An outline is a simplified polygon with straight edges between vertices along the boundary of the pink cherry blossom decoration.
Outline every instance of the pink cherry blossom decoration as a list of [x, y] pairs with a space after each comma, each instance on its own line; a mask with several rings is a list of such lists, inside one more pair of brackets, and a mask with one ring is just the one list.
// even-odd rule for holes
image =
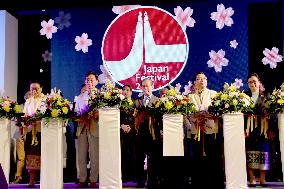
[[52, 34], [57, 32], [57, 28], [58, 27], [54, 26], [54, 20], [50, 19], [47, 23], [44, 19], [41, 23], [42, 29], [40, 30], [40, 34], [42, 35], [46, 35], [47, 39], [51, 39], [52, 38]]
[[189, 7], [185, 8], [185, 10], [184, 10], [179, 6], [177, 6], [174, 10], [177, 20], [180, 22], [184, 30], [186, 27], [186, 26], [190, 27], [194, 27], [194, 24], [197, 22], [191, 17], [193, 13], [193, 9], [192, 9]]
[[263, 52], [263, 54], [266, 56], [262, 59], [262, 63], [265, 65], [269, 64], [271, 69], [272, 69], [277, 67], [277, 63], [283, 61], [283, 56], [279, 54], [278, 55], [279, 49], [275, 47], [273, 47], [272, 50], [270, 50], [266, 48], [265, 49]]
[[90, 39], [88, 39], [88, 35], [87, 33], [83, 33], [81, 36], [80, 38], [80, 36], [76, 36], [75, 41], [78, 44], [75, 47], [76, 51], [78, 51], [82, 50], [84, 54], [85, 53], [88, 52], [88, 48], [91, 44], [92, 46], [92, 40]]
[[227, 26], [231, 27], [233, 23], [234, 23], [232, 18], [230, 17], [234, 14], [234, 10], [230, 7], [226, 9], [224, 5], [222, 4], [218, 4], [217, 7], [217, 12], [212, 12], [210, 18], [214, 21], [216, 21], [216, 28], [221, 29], [226, 25]]
[[229, 61], [225, 57], [225, 51], [222, 49], [217, 52], [217, 53], [213, 50], [212, 49], [209, 53], [210, 59], [207, 63], [209, 68], [211, 67], [215, 67], [214, 68], [216, 72], [221, 72], [222, 70], [222, 66], [227, 66]]

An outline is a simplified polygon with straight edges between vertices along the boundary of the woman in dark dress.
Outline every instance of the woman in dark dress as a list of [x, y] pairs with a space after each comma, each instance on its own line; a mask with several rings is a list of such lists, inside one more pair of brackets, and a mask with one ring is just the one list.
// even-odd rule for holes
[[248, 79], [248, 85], [250, 90], [246, 93], [253, 99], [255, 107], [254, 108], [254, 115], [256, 116], [257, 122], [254, 119], [254, 123], [258, 126], [253, 126], [253, 130], [249, 132], [246, 141], [247, 166], [248, 173], [249, 179], [249, 187], [256, 187], [256, 180], [255, 176], [257, 171], [259, 171], [259, 180], [261, 186], [267, 186], [266, 181], [266, 171], [270, 169], [269, 156], [269, 149], [268, 132], [272, 132], [268, 129], [263, 131], [264, 126], [263, 122], [266, 118], [265, 117], [266, 113], [264, 104], [269, 95], [266, 93], [264, 88], [257, 74], [253, 73]]

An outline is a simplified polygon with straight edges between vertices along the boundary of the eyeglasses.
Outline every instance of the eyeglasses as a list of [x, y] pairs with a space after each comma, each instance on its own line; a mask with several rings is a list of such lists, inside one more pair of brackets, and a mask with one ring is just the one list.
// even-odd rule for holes
[[258, 82], [256, 81], [252, 80], [254, 81], [249, 81], [246, 83], [251, 84], [253, 84], [251, 83], [255, 84]]

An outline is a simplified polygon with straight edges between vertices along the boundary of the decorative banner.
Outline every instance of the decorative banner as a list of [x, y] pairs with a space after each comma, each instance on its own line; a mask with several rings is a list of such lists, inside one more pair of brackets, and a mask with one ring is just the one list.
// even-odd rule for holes
[[11, 121], [5, 118], [0, 118], [0, 163], [2, 167], [4, 174], [6, 178], [7, 183], [9, 183], [10, 162], [10, 152], [11, 126]]
[[154, 83], [154, 91], [158, 90], [172, 82], [179, 76], [186, 64], [188, 52], [188, 40], [185, 32], [175, 17], [166, 11], [156, 7], [138, 7], [119, 15], [109, 26], [105, 33], [102, 46], [102, 54], [105, 67], [115, 81], [121, 85], [130, 84], [134, 91], [141, 91], [140, 86], [142, 80], [149, 77]]

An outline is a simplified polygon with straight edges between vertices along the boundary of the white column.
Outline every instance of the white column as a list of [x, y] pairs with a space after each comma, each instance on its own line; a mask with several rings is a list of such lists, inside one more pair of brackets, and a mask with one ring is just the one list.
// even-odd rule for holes
[[121, 158], [120, 135], [120, 110], [115, 108], [104, 108], [99, 110], [99, 125], [100, 129], [99, 130], [99, 189], [122, 189]]
[[11, 129], [10, 127], [11, 121], [5, 118], [0, 118], [0, 163], [2, 167], [7, 182], [9, 183], [10, 161], [10, 149]]
[[245, 144], [244, 127], [244, 119], [242, 113], [232, 113], [230, 114], [224, 114], [223, 117], [224, 144], [225, 167], [226, 181], [226, 189], [248, 189], [247, 183], [246, 160]]
[[[280, 149], [281, 154], [282, 170], [282, 174], [283, 172], [284, 173], [284, 119], [284, 113], [279, 113], [278, 116], [278, 123], [279, 133]], [[283, 177], [284, 179], [284, 174]]]
[[64, 121], [59, 119], [51, 119], [49, 120], [43, 119], [41, 123], [41, 159], [40, 182], [40, 189], [63, 189], [63, 133]]
[[184, 156], [184, 150], [183, 139], [184, 135], [183, 128], [183, 115], [177, 114], [167, 114], [163, 115], [163, 156]]
[[1, 91], [5, 91], [5, 96], [8, 96], [15, 100], [17, 99], [17, 94], [18, 72], [18, 20], [6, 11], [4, 10], [0, 10], [0, 97], [1, 95]]

